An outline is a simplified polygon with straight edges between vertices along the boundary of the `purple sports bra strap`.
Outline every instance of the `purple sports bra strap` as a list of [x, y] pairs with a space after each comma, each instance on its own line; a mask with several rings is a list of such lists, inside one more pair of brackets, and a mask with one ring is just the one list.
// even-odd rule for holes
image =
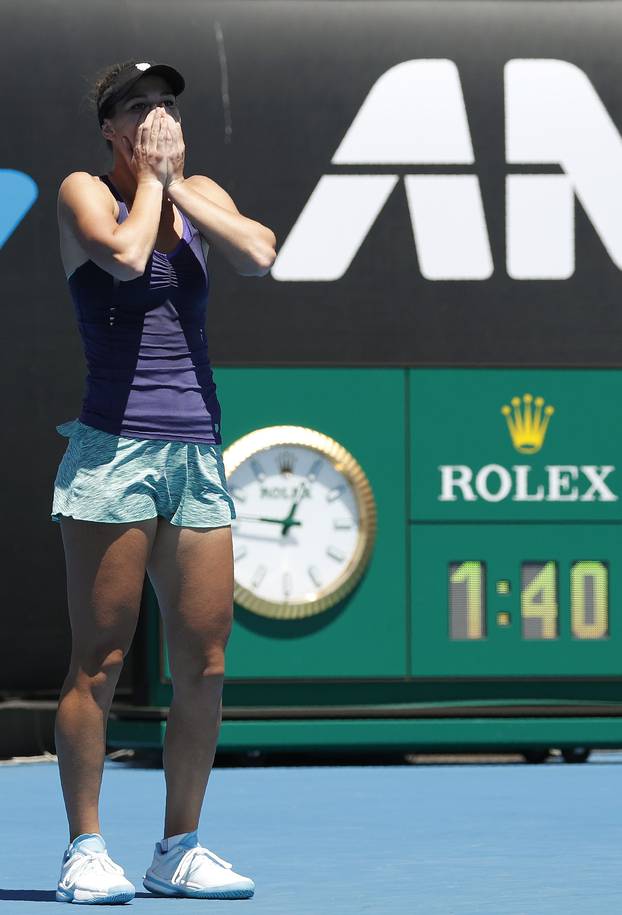
[[128, 217], [128, 209], [120, 193], [106, 173], [99, 176], [99, 177], [108, 187], [117, 201], [119, 206], [119, 214], [118, 221], [122, 222]]
[[117, 200], [123, 200], [119, 192], [107, 174], [103, 174], [98, 176], [108, 187], [111, 191]]

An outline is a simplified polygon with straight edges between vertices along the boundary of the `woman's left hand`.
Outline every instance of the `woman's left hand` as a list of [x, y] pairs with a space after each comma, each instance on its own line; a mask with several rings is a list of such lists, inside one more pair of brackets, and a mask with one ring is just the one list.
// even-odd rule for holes
[[184, 171], [185, 146], [180, 121], [176, 120], [170, 115], [167, 114], [167, 125], [170, 135], [167, 181], [165, 185], [165, 189], [170, 188], [172, 184], [184, 180], [183, 169]]

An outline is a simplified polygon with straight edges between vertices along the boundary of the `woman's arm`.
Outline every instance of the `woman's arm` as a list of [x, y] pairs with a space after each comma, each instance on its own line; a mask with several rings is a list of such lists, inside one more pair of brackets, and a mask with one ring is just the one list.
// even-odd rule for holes
[[156, 180], [143, 180], [138, 183], [134, 200], [127, 218], [120, 225], [116, 222], [111, 204], [109, 191], [89, 174], [85, 172], [73, 172], [64, 179], [60, 186], [58, 196], [58, 216], [59, 226], [66, 225], [86, 255], [105, 271], [123, 281], [132, 280], [144, 272], [147, 259], [154, 248], [159, 226], [163, 196], [163, 185]]
[[276, 257], [276, 237], [270, 229], [258, 222], [241, 214], [229, 194], [213, 180], [205, 176], [197, 175], [187, 178], [177, 178], [168, 183], [167, 194], [169, 199], [183, 211], [209, 242], [219, 249], [240, 275], [249, 276], [262, 276], [268, 273]]
[[130, 280], [142, 275], [155, 244], [160, 222], [164, 188], [168, 180], [168, 156], [171, 150], [172, 139], [164, 108], [158, 107], [150, 111], [138, 124], [132, 149], [124, 136], [122, 150], [137, 181], [136, 191], [128, 217], [119, 225], [112, 210], [110, 192], [87, 172], [72, 172], [61, 184], [58, 195], [58, 219], [60, 228], [68, 227], [82, 249], [97, 265], [121, 280]]

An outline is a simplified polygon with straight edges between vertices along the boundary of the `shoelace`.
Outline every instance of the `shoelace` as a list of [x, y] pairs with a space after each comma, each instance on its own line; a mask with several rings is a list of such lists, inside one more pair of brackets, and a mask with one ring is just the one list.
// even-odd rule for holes
[[123, 868], [112, 861], [107, 852], [85, 851], [75, 855], [76, 860], [71, 863], [65, 875], [64, 880], [68, 883], [77, 877], [86, 866], [92, 863], [97, 863], [103, 871], [114, 872], [124, 874]]
[[210, 850], [202, 846], [196, 846], [187, 850], [180, 859], [171, 879], [172, 883], [178, 883], [188, 878], [195, 858], [200, 856], [209, 858], [226, 868], [232, 868], [232, 864], [221, 858]]

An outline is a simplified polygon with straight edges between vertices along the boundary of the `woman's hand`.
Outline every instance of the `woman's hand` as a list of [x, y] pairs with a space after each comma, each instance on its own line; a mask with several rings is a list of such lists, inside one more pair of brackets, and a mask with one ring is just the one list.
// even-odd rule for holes
[[175, 119], [168, 113], [166, 117], [168, 136], [171, 138], [168, 146], [168, 170], [165, 188], [170, 188], [173, 184], [184, 180], [183, 169], [184, 171], [185, 147], [180, 121]]
[[163, 107], [151, 109], [144, 119], [137, 126], [133, 147], [127, 137], [122, 136], [122, 151], [129, 167], [136, 177], [137, 182], [145, 180], [156, 180], [165, 187], [167, 183], [169, 166], [168, 161], [171, 146], [170, 139], [167, 140], [167, 122], [166, 113]]

